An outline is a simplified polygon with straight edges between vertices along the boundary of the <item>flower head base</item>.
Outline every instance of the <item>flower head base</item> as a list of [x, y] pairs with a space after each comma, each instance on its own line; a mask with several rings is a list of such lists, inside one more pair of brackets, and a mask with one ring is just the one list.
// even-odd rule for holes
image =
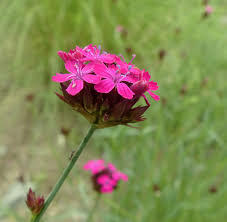
[[71, 106], [76, 111], [82, 114], [87, 120], [98, 128], [103, 128], [110, 127], [118, 125], [128, 125], [128, 123], [134, 123], [139, 121], [143, 121], [144, 119], [142, 115], [149, 107], [149, 105], [143, 106], [133, 107], [139, 99], [140, 97], [139, 95], [131, 100], [124, 99], [118, 94], [117, 94], [115, 90], [109, 94], [105, 94], [97, 93], [94, 88], [92, 84], [85, 83], [84, 88], [80, 93], [75, 96], [70, 95], [67, 90], [69, 83], [65, 83], [60, 85], [63, 93], [63, 96], [57, 93], [56, 93], [59, 98]]
[[115, 166], [109, 162], [106, 167], [104, 160], [90, 160], [84, 165], [84, 169], [86, 170], [90, 170], [92, 174], [92, 178], [93, 186], [96, 191], [100, 193], [110, 193], [114, 191], [117, 187], [120, 180], [127, 181], [128, 181], [128, 176], [121, 172], [117, 170]]
[[[70, 73], [64, 74], [58, 73], [52, 77], [52, 81], [61, 83], [61, 87], [63, 95], [57, 94], [60, 99], [67, 103], [84, 116], [87, 120], [98, 128], [102, 128], [109, 127], [121, 124], [126, 126], [128, 123], [132, 123], [145, 120], [142, 116], [144, 112], [148, 109], [150, 105], [144, 93], [148, 92], [154, 100], [159, 100], [159, 97], [152, 92], [158, 89], [157, 83], [150, 80], [150, 76], [148, 72], [139, 69], [132, 64], [132, 61], [135, 57], [128, 63], [124, 59], [122, 56], [118, 56], [104, 52], [101, 52], [101, 49], [96, 46], [89, 45], [83, 48], [77, 47], [68, 53], [60, 51], [59, 55], [65, 63], [65, 68]], [[146, 106], [133, 107], [141, 97], [144, 97], [146, 102]]]
[[34, 193], [30, 187], [28, 194], [27, 193], [27, 198], [26, 203], [29, 209], [31, 210], [32, 214], [36, 215], [39, 214], [44, 205], [44, 202], [45, 200], [43, 196], [39, 197], [41, 196], [37, 196], [36, 197], [35, 192]]

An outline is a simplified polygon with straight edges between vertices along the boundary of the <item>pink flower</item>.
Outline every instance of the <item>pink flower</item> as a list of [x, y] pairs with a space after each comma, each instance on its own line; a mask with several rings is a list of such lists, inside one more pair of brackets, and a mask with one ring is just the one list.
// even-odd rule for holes
[[117, 25], [116, 28], [116, 32], [120, 32], [119, 33], [123, 32], [124, 28], [122, 25]]
[[128, 34], [128, 32], [126, 28], [121, 25], [117, 25], [115, 29], [115, 31], [119, 33], [124, 37], [126, 37]]
[[66, 91], [71, 95], [75, 95], [77, 94], [83, 89], [84, 85], [84, 81], [94, 84], [99, 82], [100, 81], [100, 77], [96, 75], [91, 74], [93, 71], [93, 65], [91, 64], [84, 65], [81, 63], [77, 63], [69, 60], [65, 62], [65, 68], [71, 73], [67, 74], [61, 74], [57, 73], [55, 74], [57, 75], [52, 77], [52, 81], [57, 82], [65, 82], [71, 80], [71, 82], [68, 87]]
[[210, 14], [213, 12], [213, 7], [209, 5], [206, 5], [205, 9], [205, 13]]
[[209, 5], [206, 5], [204, 10], [203, 17], [205, 18], [209, 16], [209, 15], [213, 13], [213, 7]]
[[103, 64], [95, 64], [94, 69], [95, 73], [101, 77], [102, 78], [103, 78], [99, 83], [94, 86], [94, 87], [97, 92], [104, 93], [108, 93], [114, 89], [116, 87], [118, 94], [127, 99], [132, 99], [134, 94], [134, 92], [127, 86], [128, 85], [122, 82], [125, 81], [126, 81], [126, 75], [122, 75], [117, 67], [113, 66], [107, 67]]
[[105, 164], [104, 160], [90, 160], [84, 165], [84, 169], [86, 170], [90, 170], [92, 174], [92, 180], [94, 188], [97, 192], [102, 193], [110, 193], [114, 191], [117, 187], [120, 180], [127, 181], [128, 181], [128, 176], [125, 174], [117, 170], [115, 166], [109, 162], [106, 167]]
[[144, 97], [147, 103], [149, 102], [144, 94], [147, 91], [154, 100], [159, 100], [160, 98], [160, 97], [152, 92], [158, 90], [159, 87], [156, 82], [152, 81], [150, 81], [150, 77], [149, 73], [144, 70], [142, 70], [137, 80], [133, 80], [135, 81], [131, 88], [135, 93], [140, 94]]
[[85, 58], [84, 57], [83, 61], [103, 62], [109, 64], [113, 63], [115, 60], [115, 55], [113, 55], [106, 53], [102, 53], [101, 55], [101, 52], [99, 48], [96, 47], [98, 46], [92, 46], [92, 44], [91, 44], [82, 49], [80, 47], [76, 47], [76, 50], [82, 54]]

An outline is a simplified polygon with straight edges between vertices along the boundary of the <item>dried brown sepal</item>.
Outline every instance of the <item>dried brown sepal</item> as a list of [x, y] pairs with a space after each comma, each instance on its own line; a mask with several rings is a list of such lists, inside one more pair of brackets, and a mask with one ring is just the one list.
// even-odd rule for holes
[[133, 123], [144, 120], [143, 116], [144, 112], [148, 109], [149, 105], [144, 106], [134, 107], [134, 106], [140, 98], [142, 94], [137, 94], [130, 100], [126, 99], [122, 97], [117, 93], [115, 89], [110, 92], [111, 93], [106, 94], [102, 94], [95, 91], [93, 84], [85, 83], [83, 90], [78, 94], [74, 96], [71, 95], [66, 92], [69, 83], [62, 83], [61, 88], [63, 95], [56, 93], [57, 96], [63, 101], [68, 104], [76, 111], [83, 115], [89, 122], [93, 124], [98, 128], [103, 128], [110, 127], [118, 125], [128, 125], [129, 123]]

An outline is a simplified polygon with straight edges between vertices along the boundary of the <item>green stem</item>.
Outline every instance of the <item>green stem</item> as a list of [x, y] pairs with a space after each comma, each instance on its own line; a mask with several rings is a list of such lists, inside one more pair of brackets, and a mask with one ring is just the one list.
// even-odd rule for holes
[[49, 206], [60, 189], [64, 182], [67, 177], [72, 169], [74, 165], [78, 159], [84, 148], [94, 132], [96, 128], [92, 125], [89, 130], [87, 134], [79, 146], [77, 151], [73, 156], [70, 161], [68, 165], [65, 169], [62, 174], [53, 188], [51, 192], [47, 198], [42, 209], [38, 215], [37, 214], [33, 220], [33, 222], [39, 222], [41, 218]]
[[30, 222], [34, 222], [35, 218], [35, 216], [34, 214], [31, 218]]
[[99, 201], [101, 197], [101, 195], [99, 192], [98, 194], [95, 201], [94, 205], [88, 216], [86, 221], [89, 222], [91, 222], [93, 217], [94, 213], [96, 210], [98, 206]]

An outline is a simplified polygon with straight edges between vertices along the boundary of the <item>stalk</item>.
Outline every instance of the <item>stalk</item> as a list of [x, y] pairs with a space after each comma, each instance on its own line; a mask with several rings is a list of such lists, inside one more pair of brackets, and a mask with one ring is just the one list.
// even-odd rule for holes
[[91, 125], [91, 126], [87, 134], [84, 138], [80, 145], [79, 145], [78, 149], [71, 159], [68, 165], [65, 169], [55, 185], [47, 198], [42, 209], [39, 214], [38, 214], [34, 217], [33, 217], [31, 221], [34, 222], [39, 222], [41, 218], [46, 211], [49, 206], [60, 189], [70, 172], [78, 159], [84, 148], [88, 142], [95, 130], [96, 129], [94, 125]]
[[86, 220], [86, 222], [92, 222], [93, 217], [96, 210], [98, 206], [101, 196], [101, 195], [102, 194], [98, 193], [93, 207], [90, 212]]

